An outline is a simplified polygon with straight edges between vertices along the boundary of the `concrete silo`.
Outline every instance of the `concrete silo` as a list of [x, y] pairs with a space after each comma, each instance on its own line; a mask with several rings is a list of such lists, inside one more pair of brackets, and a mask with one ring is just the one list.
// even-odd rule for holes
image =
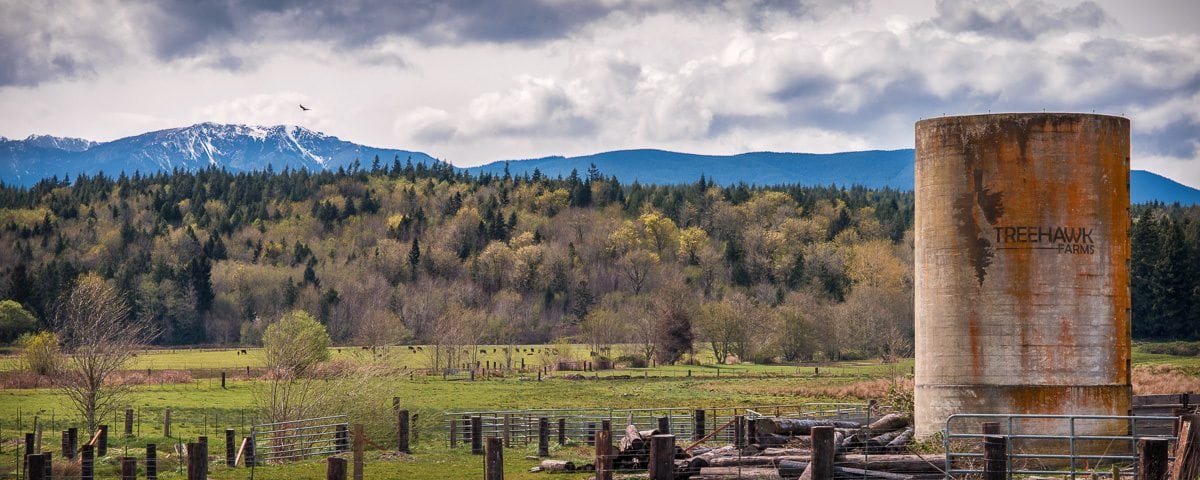
[[916, 123], [915, 193], [916, 425], [919, 437], [940, 431], [950, 413], [1020, 413], [1126, 415], [1130, 407], [1129, 178], [1129, 121], [1124, 118], [1090, 114], [1022, 113], [942, 117]]

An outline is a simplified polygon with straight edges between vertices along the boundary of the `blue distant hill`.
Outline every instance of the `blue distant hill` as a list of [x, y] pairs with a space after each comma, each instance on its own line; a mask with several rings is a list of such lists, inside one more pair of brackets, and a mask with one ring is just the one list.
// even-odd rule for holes
[[[576, 157], [555, 156], [536, 159], [507, 161], [510, 172], [514, 174], [531, 173], [535, 168], [549, 176], [567, 176], [574, 169], [582, 176], [593, 163], [605, 175], [614, 175], [623, 182], [635, 181], [651, 184], [679, 184], [695, 182], [702, 176], [723, 185], [742, 183], [757, 185], [774, 185], [798, 183], [808, 185], [860, 185], [872, 188], [891, 188], [912, 190], [914, 181], [913, 150], [869, 151], [824, 154], [759, 152], [725, 156], [691, 154], [649, 149], [616, 151]], [[476, 172], [502, 173], [506, 162], [496, 162], [468, 170]]]
[[1131, 203], [1145, 203], [1157, 200], [1164, 203], [1200, 204], [1200, 190], [1179, 183], [1151, 172], [1140, 170], [1132, 170], [1130, 179]]
[[[138, 171], [145, 173], [176, 169], [195, 170], [214, 166], [236, 172], [275, 169], [333, 170], [358, 163], [368, 169], [377, 156], [385, 167], [395, 159], [427, 164], [437, 160], [422, 152], [364, 146], [296, 126], [253, 126], [204, 123], [182, 128], [162, 130], [102, 143], [79, 139], [35, 135], [22, 140], [0, 138], [0, 181], [10, 185], [31, 185], [44, 178], [103, 172], [113, 175]], [[506, 165], [513, 175], [531, 174], [535, 169], [550, 177], [567, 176], [574, 170], [584, 176], [593, 163], [605, 176], [615, 176], [623, 182], [637, 181], [646, 184], [684, 184], [696, 182], [702, 175], [721, 186], [742, 183], [762, 186], [790, 184], [813, 186], [860, 186], [911, 191], [914, 184], [913, 149], [865, 151], [821, 154], [802, 153], [756, 152], [733, 155], [705, 155], [646, 149], [607, 152], [575, 157], [554, 156], [535, 159], [501, 161], [465, 169], [473, 173], [488, 172], [501, 175]], [[1134, 170], [1130, 178], [1133, 203], [1156, 201], [1165, 203], [1200, 204], [1200, 191], [1150, 172]]]
[[[757, 185], [799, 184], [812, 186], [823, 185], [854, 186], [860, 185], [872, 188], [889, 188], [912, 191], [914, 183], [914, 150], [866, 151], [822, 154], [759, 152], [725, 156], [692, 154], [646, 149], [615, 151], [576, 157], [553, 156], [535, 159], [503, 161], [467, 169], [474, 172], [502, 173], [506, 163], [511, 175], [531, 173], [536, 169], [547, 176], [568, 176], [573, 169], [581, 176], [594, 164], [603, 175], [614, 175], [623, 182], [637, 181], [650, 184], [683, 184], [695, 182], [701, 175], [724, 186], [742, 183]], [[1134, 170], [1131, 174], [1131, 199], [1133, 203], [1143, 203], [1157, 200], [1164, 203], [1200, 204], [1200, 190], [1179, 183], [1148, 171]]]

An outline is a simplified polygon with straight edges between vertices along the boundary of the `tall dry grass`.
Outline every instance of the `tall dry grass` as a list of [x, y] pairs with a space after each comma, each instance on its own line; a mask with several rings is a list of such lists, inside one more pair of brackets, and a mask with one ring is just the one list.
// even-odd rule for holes
[[1168, 394], [1190, 392], [1200, 392], [1200, 377], [1190, 375], [1181, 368], [1168, 365], [1152, 365], [1150, 366], [1141, 366], [1133, 368], [1132, 377], [1133, 392], [1135, 395]]
[[888, 395], [893, 389], [911, 392], [913, 388], [913, 381], [909, 378], [900, 378], [894, 379], [883, 378], [872, 380], [862, 381], [839, 386], [813, 386], [783, 387], [771, 389], [772, 393], [821, 398], [844, 398], [851, 397], [861, 399], [879, 399]]

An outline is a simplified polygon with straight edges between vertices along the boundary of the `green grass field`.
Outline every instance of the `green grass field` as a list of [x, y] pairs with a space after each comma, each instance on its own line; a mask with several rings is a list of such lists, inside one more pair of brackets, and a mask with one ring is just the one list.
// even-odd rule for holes
[[[801, 404], [807, 402], [862, 401], [831, 393], [842, 387], [873, 380], [894, 380], [908, 377], [914, 363], [909, 359], [894, 364], [866, 361], [816, 365], [680, 365], [580, 373], [585, 378], [571, 381], [555, 372], [539, 383], [535, 372], [469, 381], [465, 376], [392, 375], [372, 380], [374, 396], [351, 409], [351, 422], [366, 424], [368, 438], [385, 448], [394, 447], [391, 411], [392, 397], [400, 397], [401, 404], [419, 417], [413, 427], [419, 438], [410, 457], [376, 451], [368, 451], [368, 478], [448, 478], [481, 478], [483, 460], [464, 449], [450, 450], [440, 424], [442, 412], [455, 411], [554, 408], [734, 407]], [[141, 457], [145, 443], [160, 444], [162, 478], [180, 478], [175, 458], [166, 445], [190, 441], [203, 434], [210, 438], [210, 455], [223, 456], [223, 429], [234, 428], [240, 438], [257, 418], [256, 395], [261, 395], [266, 382], [231, 376], [224, 390], [214, 374], [186, 382], [134, 386], [127, 402], [136, 412], [135, 438], [122, 439], [120, 418], [110, 418], [110, 455], [97, 470], [107, 476], [117, 468], [115, 458], [125, 453]], [[58, 453], [59, 431], [79, 424], [63, 393], [52, 389], [8, 389], [0, 391], [0, 478], [11, 474], [18, 465], [16, 452], [21, 432], [28, 431], [35, 414], [45, 426], [44, 447]], [[251, 349], [242, 356], [233, 350], [158, 350], [138, 353], [133, 369], [208, 371], [217, 373], [261, 366], [261, 351]], [[421, 353], [396, 346], [378, 357], [359, 348], [345, 347], [332, 353], [335, 360], [384, 362], [394, 367], [423, 367]], [[256, 468], [254, 479], [317, 478], [324, 467], [322, 459]], [[517, 447], [506, 451], [506, 478], [546, 478], [546, 474], [527, 473], [538, 461], [524, 459], [534, 451]], [[1134, 365], [1175, 365], [1200, 371], [1200, 359], [1134, 352]], [[554, 457], [587, 462], [588, 449], [568, 446], [552, 451]], [[214, 464], [210, 470], [212, 478], [250, 478], [249, 469], [230, 469]], [[172, 408], [172, 439], [162, 436], [163, 410]], [[479, 361], [503, 362], [502, 355], [488, 350]], [[541, 365], [542, 360], [536, 353], [525, 361], [530, 370]], [[13, 359], [0, 360], [0, 370], [15, 368]], [[553, 478], [583, 478], [583, 474]]]

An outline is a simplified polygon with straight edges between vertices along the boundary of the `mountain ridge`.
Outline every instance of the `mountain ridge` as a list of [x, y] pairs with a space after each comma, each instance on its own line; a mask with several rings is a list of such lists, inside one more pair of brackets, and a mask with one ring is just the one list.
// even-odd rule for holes
[[[356, 160], [368, 168], [376, 156], [387, 166], [395, 159], [422, 164], [438, 161], [425, 152], [365, 146], [295, 125], [259, 126], [205, 122], [185, 127], [163, 129], [101, 143], [79, 138], [35, 134], [20, 140], [0, 137], [0, 181], [12, 185], [29, 186], [44, 178], [100, 173], [137, 172], [148, 173], [177, 169], [193, 170], [214, 166], [236, 172], [275, 169], [329, 170], [351, 166]], [[695, 182], [702, 174], [709, 180], [722, 185], [747, 184], [764, 186], [786, 184], [855, 186], [913, 191], [913, 149], [873, 150], [821, 154], [765, 151], [723, 155], [700, 154], [645, 148], [603, 152], [586, 155], [501, 160], [478, 166], [461, 168], [467, 172], [524, 175], [537, 171], [551, 177], [569, 175], [572, 170], [582, 176], [593, 164], [605, 176], [615, 176], [622, 181], [652, 184], [678, 184]], [[1156, 201], [1165, 203], [1200, 204], [1200, 190], [1148, 171], [1133, 170], [1130, 177], [1132, 203]]]
[[254, 126], [205, 122], [189, 126], [158, 130], [99, 143], [81, 139], [33, 135], [24, 140], [0, 139], [0, 178], [7, 183], [27, 186], [50, 176], [67, 177], [80, 174], [169, 171], [178, 168], [193, 170], [215, 166], [237, 172], [263, 170], [267, 167], [318, 170], [348, 167], [356, 160], [369, 165], [376, 156], [390, 163], [393, 158], [410, 159], [416, 162], [434, 162], [434, 157], [422, 152], [364, 146], [295, 125]]

